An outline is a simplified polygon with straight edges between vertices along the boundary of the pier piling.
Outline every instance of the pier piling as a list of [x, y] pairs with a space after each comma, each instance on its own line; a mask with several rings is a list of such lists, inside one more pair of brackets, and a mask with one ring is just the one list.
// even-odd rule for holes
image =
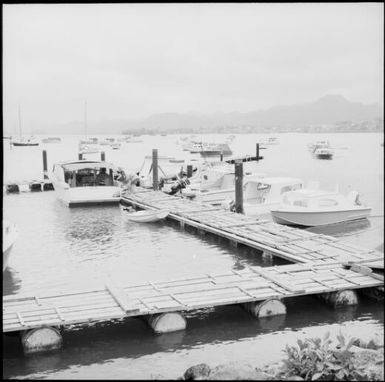
[[193, 167], [192, 165], [187, 165], [187, 177], [190, 178], [192, 177], [192, 173]]
[[241, 161], [234, 164], [235, 168], [235, 212], [238, 213], [243, 213], [243, 164]]
[[101, 153], [101, 161], [103, 161], [104, 163], [105, 159], [105, 153], [103, 150]]
[[44, 179], [48, 179], [47, 170], [48, 172], [47, 159], [47, 151], [45, 150], [42, 151], [43, 163], [43, 175]]
[[80, 151], [80, 153], [78, 153], [78, 158], [79, 160], [83, 160], [83, 155]]
[[159, 183], [158, 182], [158, 151], [157, 149], [153, 149], [152, 152], [152, 168], [153, 184], [153, 188], [155, 191], [158, 190]]
[[221, 151], [220, 156], [220, 160], [222, 163], [223, 159], [223, 151]]

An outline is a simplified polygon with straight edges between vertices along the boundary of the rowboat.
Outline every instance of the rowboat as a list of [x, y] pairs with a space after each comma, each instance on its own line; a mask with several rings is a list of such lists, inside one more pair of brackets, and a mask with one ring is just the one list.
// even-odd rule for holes
[[120, 207], [122, 214], [126, 220], [140, 223], [155, 222], [160, 220], [166, 218], [169, 213], [169, 210], [143, 210], [134, 212], [129, 208], [125, 206], [121, 205], [120, 206]]

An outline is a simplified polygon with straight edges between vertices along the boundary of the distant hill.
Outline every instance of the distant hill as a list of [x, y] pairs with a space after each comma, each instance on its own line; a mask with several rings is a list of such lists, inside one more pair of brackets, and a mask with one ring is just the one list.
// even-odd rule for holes
[[[165, 113], [155, 114], [139, 121], [127, 120], [116, 120], [93, 122], [88, 122], [88, 134], [119, 134], [124, 131], [128, 133], [135, 131], [140, 132], [153, 131], [169, 132], [198, 131], [202, 132], [206, 130], [215, 131], [225, 131], [232, 127], [239, 127], [241, 132], [243, 127], [247, 127], [246, 131], [257, 132], [267, 128], [275, 128], [275, 131], [286, 131], [311, 125], [334, 124], [341, 121], [357, 122], [365, 120], [383, 119], [383, 106], [379, 104], [363, 104], [359, 102], [352, 102], [340, 95], [327, 95], [314, 102], [294, 105], [278, 106], [263, 110], [244, 113], [238, 112], [220, 112], [207, 114], [201, 113]], [[62, 125], [51, 126], [46, 130], [53, 134], [81, 134], [83, 130], [83, 122], [76, 121]]]

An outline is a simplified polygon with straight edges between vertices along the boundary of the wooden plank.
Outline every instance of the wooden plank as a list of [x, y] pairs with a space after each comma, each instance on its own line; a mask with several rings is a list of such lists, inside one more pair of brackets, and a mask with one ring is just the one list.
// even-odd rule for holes
[[109, 283], [106, 284], [106, 289], [112, 296], [114, 298], [121, 308], [125, 313], [134, 311], [139, 309], [134, 308], [128, 303], [127, 298], [124, 292], [120, 289], [119, 289], [115, 286]]
[[296, 288], [288, 283], [281, 282], [280, 280], [268, 273], [269, 272], [260, 268], [250, 268], [252, 271], [275, 283], [280, 286], [289, 291], [295, 293], [299, 293], [303, 292], [303, 290]]

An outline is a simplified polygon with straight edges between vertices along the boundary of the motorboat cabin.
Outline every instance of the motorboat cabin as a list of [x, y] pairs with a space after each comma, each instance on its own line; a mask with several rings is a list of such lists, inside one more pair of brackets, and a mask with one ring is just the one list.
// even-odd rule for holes
[[294, 190], [298, 190], [304, 187], [304, 184], [302, 180], [298, 178], [286, 177], [268, 177], [260, 179], [256, 178], [251, 178], [245, 181], [243, 189], [243, 206], [244, 214], [253, 216], [254, 215], [266, 214], [269, 213], [271, 208], [280, 204], [282, 196], [286, 192]]
[[62, 201], [70, 207], [75, 205], [92, 204], [117, 203], [120, 201], [120, 192], [123, 185], [122, 181], [124, 173], [121, 169], [108, 162], [99, 161], [78, 160], [80, 161], [65, 161], [54, 164], [52, 172], [50, 176], [52, 182], [58, 199]]

